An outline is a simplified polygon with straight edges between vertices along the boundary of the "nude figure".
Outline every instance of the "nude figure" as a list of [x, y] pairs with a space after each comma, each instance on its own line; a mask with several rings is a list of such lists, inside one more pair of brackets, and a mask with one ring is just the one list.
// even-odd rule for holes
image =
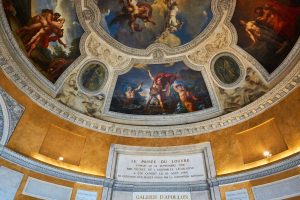
[[180, 100], [183, 105], [188, 112], [193, 112], [198, 110], [197, 107], [197, 103], [199, 100], [198, 98], [194, 96], [191, 92], [187, 90], [183, 84], [179, 83], [174, 83], [173, 87], [174, 91], [178, 93]]
[[128, 86], [126, 91], [125, 93], [125, 97], [126, 97], [123, 104], [123, 107], [127, 107], [131, 105], [133, 103], [136, 96], [136, 93], [140, 90], [143, 85], [143, 81], [142, 83], [140, 83], [138, 87], [134, 89], [130, 86]]

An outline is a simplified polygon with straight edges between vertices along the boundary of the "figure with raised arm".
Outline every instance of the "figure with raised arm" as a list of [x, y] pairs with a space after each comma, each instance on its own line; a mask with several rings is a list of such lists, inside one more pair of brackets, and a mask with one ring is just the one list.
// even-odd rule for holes
[[143, 83], [144, 82], [140, 83], [138, 87], [134, 89], [130, 86], [128, 86], [126, 91], [125, 94], [125, 99], [123, 103], [123, 107], [127, 107], [126, 108], [130, 106], [132, 104], [133, 104], [134, 101], [136, 97], [137, 92], [142, 88], [143, 84]]
[[147, 110], [153, 98], [155, 98], [158, 100], [162, 113], [165, 113], [166, 109], [165, 111], [164, 101], [169, 95], [170, 97], [170, 88], [173, 83], [176, 79], [177, 78], [176, 74], [164, 73], [158, 73], [154, 78], [150, 70], [148, 70], [148, 74], [152, 81], [152, 84], [150, 88], [150, 96], [146, 104], [146, 105], [145, 109]]

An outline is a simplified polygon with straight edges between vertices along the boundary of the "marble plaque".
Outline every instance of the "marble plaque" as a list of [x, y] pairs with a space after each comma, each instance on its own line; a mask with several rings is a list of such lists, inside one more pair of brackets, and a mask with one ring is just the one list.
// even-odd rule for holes
[[97, 192], [88, 191], [84, 190], [78, 190], [76, 195], [76, 199], [74, 200], [97, 200]]
[[117, 160], [117, 164], [115, 174], [115, 178], [120, 181], [139, 182], [190, 182], [195, 181], [206, 180], [205, 166], [204, 157], [203, 153], [193, 153], [195, 154], [179, 155], [154, 155], [156, 156], [148, 155], [133, 155], [119, 154]]
[[16, 171], [14, 171], [5, 167], [1, 166], [0, 169], [0, 199], [11, 200], [13, 200], [23, 178], [23, 174]]
[[134, 192], [133, 195], [133, 200], [191, 200], [191, 193], [187, 192]]
[[71, 200], [72, 188], [59, 185], [43, 181], [30, 177], [29, 177], [22, 193], [28, 196], [46, 200]]
[[262, 185], [256, 186], [252, 188], [254, 196], [256, 200], [264, 200], [283, 199], [287, 199], [293, 197], [299, 197], [300, 195], [300, 175], [299, 175], [297, 176], [296, 176], [266, 184]]
[[249, 200], [249, 198], [248, 193], [246, 189], [241, 189], [243, 190], [238, 190], [227, 192], [225, 193], [226, 197], [226, 200]]

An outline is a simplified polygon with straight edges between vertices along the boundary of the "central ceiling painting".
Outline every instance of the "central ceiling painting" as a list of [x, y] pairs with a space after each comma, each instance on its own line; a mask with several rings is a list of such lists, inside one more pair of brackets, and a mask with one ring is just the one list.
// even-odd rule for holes
[[211, 0], [149, 0], [145, 1], [135, 0], [99, 0], [98, 4], [101, 14], [101, 20], [100, 25], [112, 38], [125, 45], [132, 48], [144, 49], [154, 43], [162, 43], [167, 45], [170, 47], [175, 47], [189, 43], [191, 41], [199, 35], [208, 25], [212, 19]]

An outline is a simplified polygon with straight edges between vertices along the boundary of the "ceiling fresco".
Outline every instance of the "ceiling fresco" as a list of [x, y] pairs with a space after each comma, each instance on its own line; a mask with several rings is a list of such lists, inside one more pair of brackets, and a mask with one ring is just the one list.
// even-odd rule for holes
[[74, 60], [79, 57], [80, 53], [79, 46], [80, 39], [84, 31], [78, 21], [77, 15], [76, 14], [74, 2], [69, 0], [65, 1], [30, 0], [21, 1], [15, 0], [4, 0], [3, 3], [8, 22], [19, 46], [31, 61], [38, 71], [54, 83], [59, 77]]
[[[145, 130], [154, 125], [159, 129], [169, 125], [196, 129], [201, 133], [250, 118], [249, 114], [241, 116], [242, 112], [268, 108], [257, 103], [265, 101], [271, 104], [267, 97], [275, 95], [275, 89], [292, 78], [289, 74], [297, 74], [300, 46], [300, 3], [295, 0], [99, 0], [95, 1], [83, 0], [3, 0], [1, 4], [1, 30], [0, 38], [5, 48], [0, 48], [0, 56], [11, 65], [10, 71], [4, 70], [9, 77], [18, 74], [25, 83], [30, 82], [30, 86], [19, 86], [30, 96], [36, 91], [39, 97], [46, 98], [41, 102], [46, 109], [80, 125], [109, 133], [120, 134], [116, 126], [137, 129], [136, 125]], [[209, 128], [197, 129], [198, 124], [204, 124]], [[226, 118], [235, 119], [223, 122]], [[195, 124], [187, 127], [186, 123]], [[103, 128], [110, 125], [111, 129]]]
[[268, 73], [272, 73], [282, 62], [286, 58], [298, 39], [300, 34], [300, 5], [299, 1], [291, 0], [237, 0], [236, 9], [232, 21], [238, 34], [238, 45], [260, 62], [267, 71]]
[[201, 33], [207, 26], [212, 19], [211, 0], [152, 0], [148, 1], [128, 0], [113, 1], [109, 0], [99, 0], [98, 3], [102, 18], [101, 22], [101, 26], [108, 34], [119, 42], [129, 47], [141, 49], [147, 48], [149, 46], [153, 43], [162, 43], [172, 47], [183, 45], [191, 41]]
[[176, 63], [158, 64], [149, 65], [141, 64], [137, 64], [127, 73], [119, 76], [114, 91], [110, 107], [110, 111], [130, 114], [145, 115], [170, 114], [177, 114], [197, 111], [212, 107], [212, 105], [207, 87], [201, 73], [187, 67], [185, 63], [181, 62]]

